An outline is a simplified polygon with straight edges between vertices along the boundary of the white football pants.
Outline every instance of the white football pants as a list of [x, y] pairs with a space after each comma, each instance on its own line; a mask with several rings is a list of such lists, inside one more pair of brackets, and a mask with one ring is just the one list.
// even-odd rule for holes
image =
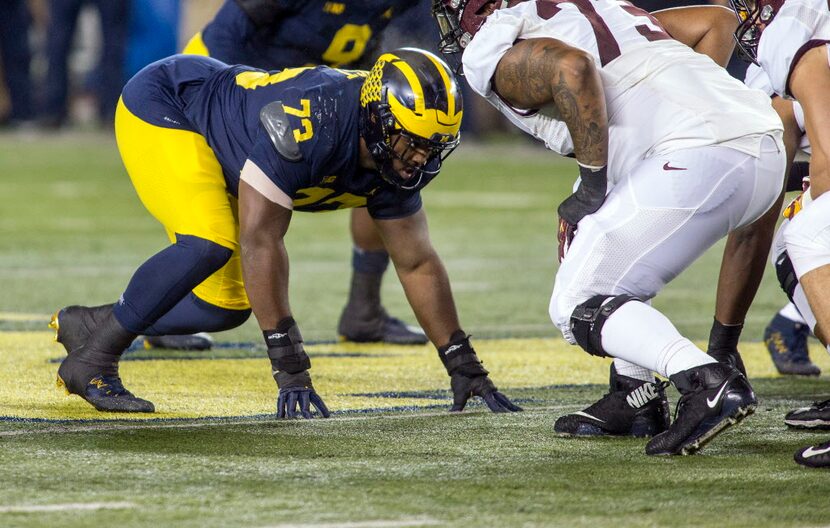
[[[785, 169], [785, 158], [781, 134], [764, 137], [759, 158], [725, 147], [713, 146], [677, 151], [668, 156], [647, 159], [637, 164], [631, 174], [612, 189], [600, 210], [581, 221], [572, 244], [558, 271], [550, 304], [550, 318], [571, 344], [575, 344], [570, 325], [570, 317], [575, 307], [593, 296], [629, 294], [649, 300], [712, 245], [731, 231], [752, 223], [770, 208], [780, 193]], [[687, 368], [712, 361], [709, 357], [681, 336], [663, 315], [644, 303], [628, 303], [608, 318], [602, 333], [603, 347], [608, 354], [665, 375], [673, 374], [670, 363]]]

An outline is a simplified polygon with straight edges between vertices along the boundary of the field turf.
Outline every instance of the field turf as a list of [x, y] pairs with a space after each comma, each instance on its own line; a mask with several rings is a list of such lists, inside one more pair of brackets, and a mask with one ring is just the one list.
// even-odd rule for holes
[[[275, 391], [253, 321], [236, 330], [214, 336], [221, 345], [208, 354], [132, 351], [123, 363], [122, 374], [129, 388], [156, 402], [159, 413], [142, 417], [98, 414], [78, 398], [63, 396], [53, 384], [62, 351], [45, 327], [51, 312], [64, 305], [112, 302], [119, 295], [135, 266], [167, 242], [159, 225], [142, 209], [120, 164], [113, 140], [106, 135], [27, 136], [0, 135], [0, 526], [281, 526], [285, 527], [520, 526], [695, 526], [810, 527], [830, 524], [828, 472], [801, 468], [791, 461], [796, 447], [825, 440], [830, 435], [787, 430], [781, 421], [784, 411], [830, 394], [826, 378], [801, 380], [776, 376], [760, 340], [763, 327], [784, 299], [769, 272], [747, 321], [742, 348], [760, 403], [757, 413], [694, 456], [670, 459], [645, 457], [640, 439], [577, 440], [553, 436], [553, 419], [597, 399], [605, 390], [608, 363], [565, 345], [547, 319], [547, 305], [555, 271], [555, 206], [566, 194], [574, 175], [573, 165], [526, 144], [465, 145], [448, 161], [445, 172], [424, 192], [433, 241], [446, 263], [463, 323], [499, 387], [527, 410], [515, 415], [492, 415], [477, 403], [461, 415], [449, 415], [448, 380], [432, 348], [337, 344], [334, 328], [347, 291], [349, 272], [348, 213], [295, 214], [287, 242], [292, 264], [291, 303], [309, 345], [316, 387], [336, 415], [330, 420], [276, 422], [272, 417]], [[711, 320], [721, 244], [666, 289], [654, 302], [692, 339], [705, 340]], [[391, 270], [383, 287], [384, 301], [392, 314], [415, 321]], [[813, 360], [830, 373], [830, 360], [813, 341]]]

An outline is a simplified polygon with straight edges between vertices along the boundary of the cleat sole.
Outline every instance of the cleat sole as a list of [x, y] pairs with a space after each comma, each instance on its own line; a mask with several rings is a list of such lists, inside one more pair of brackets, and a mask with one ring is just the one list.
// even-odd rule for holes
[[784, 422], [788, 427], [796, 429], [815, 430], [830, 430], [830, 423], [824, 420], [786, 420], [785, 418]]
[[679, 454], [686, 456], [696, 453], [718, 435], [730, 427], [736, 425], [748, 416], [754, 413], [756, 405], [752, 404], [744, 407], [738, 407], [732, 415], [726, 417], [702, 435], [690, 443], [680, 447]]

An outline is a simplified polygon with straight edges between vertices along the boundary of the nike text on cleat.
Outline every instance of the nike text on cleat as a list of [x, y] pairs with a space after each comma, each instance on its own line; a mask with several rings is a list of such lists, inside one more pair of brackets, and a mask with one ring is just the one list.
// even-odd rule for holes
[[795, 462], [801, 465], [814, 468], [826, 468], [830, 467], [830, 441], [816, 446], [810, 446], [800, 449], [795, 453], [794, 458]]
[[734, 367], [721, 363], [711, 363], [682, 371], [669, 378], [681, 394], [674, 420], [668, 430], [654, 437], [646, 446], [646, 453], [650, 455], [687, 455], [696, 452], [725, 429], [738, 423], [754, 411], [757, 401], [751, 387], [745, 377]]
[[785, 424], [793, 428], [808, 429], [830, 429], [830, 400], [826, 400], [819, 402], [814, 402], [812, 405], [794, 410], [787, 413], [784, 420]]
[[554, 431], [562, 435], [577, 436], [630, 436], [641, 437], [652, 436], [667, 429], [669, 422], [669, 412], [663, 384], [659, 382], [650, 382], [639, 380], [618, 374], [612, 363], [610, 378], [610, 391], [598, 401], [585, 409], [558, 418], [554, 425]]
[[809, 327], [805, 324], [794, 321], [779, 314], [776, 314], [764, 331], [764, 342], [775, 366], [780, 374], [804, 376], [819, 376], [822, 370], [809, 359], [807, 342], [810, 332]]

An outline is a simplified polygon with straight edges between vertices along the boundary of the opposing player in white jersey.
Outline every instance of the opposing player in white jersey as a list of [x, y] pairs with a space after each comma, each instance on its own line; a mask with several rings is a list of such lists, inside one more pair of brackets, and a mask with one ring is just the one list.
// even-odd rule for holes
[[[469, 84], [523, 130], [540, 139], [553, 151], [577, 157], [581, 180], [574, 193], [559, 206], [561, 262], [551, 301], [549, 315], [568, 341], [597, 356], [612, 356], [618, 373], [641, 381], [640, 406], [660, 397], [651, 372], [668, 377], [682, 395], [674, 423], [647, 443], [647, 454], [687, 454], [695, 451], [726, 427], [737, 422], [753, 411], [757, 400], [747, 380], [736, 367], [718, 362], [683, 337], [665, 316], [650, 306], [649, 300], [717, 240], [765, 215], [780, 193], [785, 165], [781, 123], [764, 93], [748, 89], [712, 61], [671, 38], [655, 18], [625, 2], [609, 0], [541, 0], [537, 1], [435, 0], [434, 12], [441, 28], [444, 51], [463, 50], [462, 62]], [[655, 434], [662, 424], [617, 398], [612, 382], [612, 393], [587, 409], [556, 421], [557, 431], [578, 434]]]
[[[741, 22], [736, 34], [738, 43], [749, 57], [756, 62], [768, 79], [772, 89], [778, 96], [795, 99], [803, 109], [804, 126], [811, 149], [810, 186], [799, 202], [788, 208], [789, 221], [780, 229], [774, 252], [775, 264], [782, 285], [821, 342], [830, 349], [830, 300], [826, 293], [830, 287], [830, 191], [830, 128], [830, 9], [827, 0], [759, 0], [755, 2], [731, 0]], [[788, 414], [786, 420], [789, 425], [821, 427], [830, 426], [830, 400]], [[798, 451], [794, 457], [799, 464], [815, 467], [830, 467], [830, 441], [817, 447], [809, 446]]]

